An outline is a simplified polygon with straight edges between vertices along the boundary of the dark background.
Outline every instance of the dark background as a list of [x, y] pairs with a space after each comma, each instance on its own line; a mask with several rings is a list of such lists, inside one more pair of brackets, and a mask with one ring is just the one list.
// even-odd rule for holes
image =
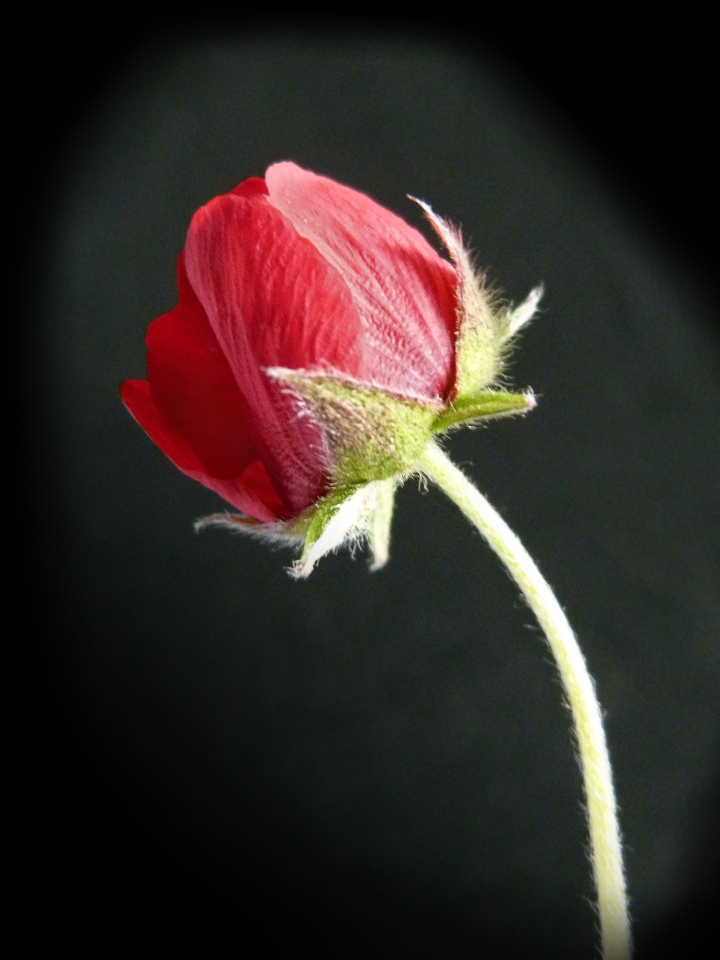
[[526, 543], [569, 613], [597, 682], [615, 766], [639, 959], [676, 955], [687, 930], [702, 930], [718, 868], [718, 563], [720, 397], [717, 329], [709, 292], [712, 175], [701, 50], [689, 69], [660, 49], [516, 47], [448, 32], [252, 23], [138, 36], [119, 28], [114, 42], [46, 44], [43, 94], [27, 109], [22, 171], [34, 184], [19, 222], [28, 323], [21, 368], [30, 470], [23, 606], [31, 638], [28, 858], [37, 866], [30, 888], [53, 935], [91, 946], [90, 916], [109, 943], [131, 942], [147, 926], [149, 942], [191, 944], [212, 955], [228, 935], [240, 951], [259, 934], [267, 946], [366, 956], [591, 958], [596, 945], [579, 781], [558, 681], [543, 641], [495, 558], [442, 496], [409, 483], [398, 499], [391, 565], [371, 576], [362, 556], [325, 559], [308, 583], [295, 583], [282, 571], [289, 557], [220, 532], [192, 533], [192, 520], [221, 506], [215, 496], [176, 471], [133, 422], [117, 399], [120, 380], [143, 375], [146, 324], [175, 303], [174, 264], [195, 208], [276, 160], [287, 159], [356, 187], [426, 230], [408, 192], [462, 226], [480, 262], [513, 301], [543, 280], [547, 291], [543, 314], [525, 334], [512, 368], [514, 382], [541, 395], [532, 417], [456, 435], [449, 447]]

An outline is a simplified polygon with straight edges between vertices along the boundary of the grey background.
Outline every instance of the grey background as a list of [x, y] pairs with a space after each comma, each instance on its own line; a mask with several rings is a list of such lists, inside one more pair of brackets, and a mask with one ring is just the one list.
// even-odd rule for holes
[[547, 289], [542, 315], [525, 334], [510, 369], [515, 385], [534, 387], [541, 400], [532, 417], [455, 435], [448, 448], [524, 540], [568, 611], [597, 682], [614, 760], [639, 956], [658, 957], [691, 922], [697, 927], [717, 871], [718, 653], [718, 475], [720, 430], [717, 339], [703, 260], [678, 238], [678, 217], [662, 218], [556, 104], [511, 58], [454, 37], [267, 29], [158, 38], [119, 60], [54, 154], [31, 294], [30, 367], [36, 550], [30, 563], [46, 585], [27, 610], [39, 626], [32, 686], [52, 811], [37, 828], [58, 928], [72, 930], [78, 901], [118, 938], [142, 924], [210, 947], [229, 930], [241, 942], [257, 929], [273, 944], [361, 955], [591, 958], [596, 946], [579, 779], [556, 674], [538, 629], [493, 556], [441, 494], [409, 484], [399, 496], [390, 566], [371, 575], [362, 556], [327, 558], [307, 583], [294, 583], [282, 570], [289, 556], [216, 531], [194, 536], [191, 521], [222, 506], [215, 496], [179, 473], [131, 420], [117, 398], [120, 380], [143, 375], [146, 324], [175, 304], [174, 264], [194, 209], [281, 158], [355, 186], [426, 231], [407, 193], [424, 198], [462, 228], [492, 280], [516, 301], [540, 280]]

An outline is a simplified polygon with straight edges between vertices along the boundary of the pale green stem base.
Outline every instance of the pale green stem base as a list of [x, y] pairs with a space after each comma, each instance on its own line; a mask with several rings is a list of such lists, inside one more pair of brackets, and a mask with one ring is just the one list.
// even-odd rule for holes
[[437, 445], [430, 443], [417, 467], [444, 491], [478, 529], [501, 559], [520, 588], [545, 633], [558, 667], [573, 717], [585, 790], [594, 877], [597, 893], [603, 960], [628, 960], [631, 954], [629, 920], [619, 830], [610, 763], [600, 709], [592, 680], [574, 634], [555, 596], [530, 556], [510, 528], [460, 470], [454, 466]]

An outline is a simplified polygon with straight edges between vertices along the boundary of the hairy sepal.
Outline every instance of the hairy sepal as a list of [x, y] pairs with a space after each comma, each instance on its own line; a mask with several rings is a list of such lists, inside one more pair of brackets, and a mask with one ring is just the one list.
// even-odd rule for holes
[[396, 395], [382, 389], [349, 379], [335, 373], [272, 368], [265, 371], [271, 376], [282, 381], [297, 398], [303, 412], [310, 416], [321, 426], [327, 445], [328, 469], [334, 488], [342, 489], [386, 479], [406, 473], [415, 466], [432, 434], [433, 423], [444, 407], [441, 402]]
[[372, 483], [331, 491], [306, 512], [307, 529], [301, 556], [288, 570], [297, 579], [307, 578], [321, 558], [347, 544], [351, 549], [365, 540], [371, 530], [377, 503], [377, 484]]
[[376, 503], [369, 535], [373, 558], [370, 568], [373, 572], [380, 569], [387, 563], [389, 556], [390, 538], [396, 488], [399, 482], [398, 478], [393, 477], [386, 480], [376, 481]]
[[304, 542], [306, 526], [302, 516], [290, 521], [265, 522], [241, 513], [222, 512], [209, 515], [195, 520], [194, 527], [196, 532], [212, 527], [219, 527], [235, 533], [242, 533], [276, 545], [296, 548]]
[[420, 206], [447, 249], [456, 267], [458, 282], [458, 322], [456, 352], [456, 380], [453, 400], [472, 398], [497, 381], [502, 373], [510, 340], [535, 314], [542, 292], [542, 287], [535, 288], [521, 305], [513, 310], [500, 303], [487, 286], [484, 276], [474, 268], [471, 257], [464, 245], [459, 229], [437, 215], [427, 203], [412, 197]]
[[396, 479], [392, 478], [332, 490], [300, 515], [292, 520], [266, 523], [242, 514], [218, 513], [198, 519], [194, 524], [196, 532], [209, 527], [220, 527], [236, 533], [243, 533], [272, 544], [301, 550], [301, 557], [287, 569], [297, 579], [307, 578], [321, 558], [345, 545], [353, 548], [369, 539], [373, 555], [371, 570], [378, 570], [387, 562], [389, 555], [389, 543]]
[[501, 390], [484, 390], [474, 395], [458, 397], [456, 401], [445, 408], [436, 419], [433, 425], [433, 432], [439, 432], [466, 424], [474, 421], [525, 414], [536, 407], [536, 401], [533, 392], [513, 393]]

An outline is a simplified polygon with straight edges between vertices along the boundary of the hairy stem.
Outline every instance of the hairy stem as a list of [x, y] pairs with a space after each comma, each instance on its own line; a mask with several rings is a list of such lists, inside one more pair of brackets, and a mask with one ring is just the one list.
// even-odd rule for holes
[[554, 594], [520, 541], [496, 511], [435, 443], [430, 443], [417, 467], [443, 490], [477, 528], [503, 562], [518, 585], [546, 635], [560, 673], [573, 718], [585, 791], [593, 868], [601, 933], [603, 960], [628, 960], [631, 953], [629, 920], [617, 812], [607, 745], [594, 685], [573, 632]]

